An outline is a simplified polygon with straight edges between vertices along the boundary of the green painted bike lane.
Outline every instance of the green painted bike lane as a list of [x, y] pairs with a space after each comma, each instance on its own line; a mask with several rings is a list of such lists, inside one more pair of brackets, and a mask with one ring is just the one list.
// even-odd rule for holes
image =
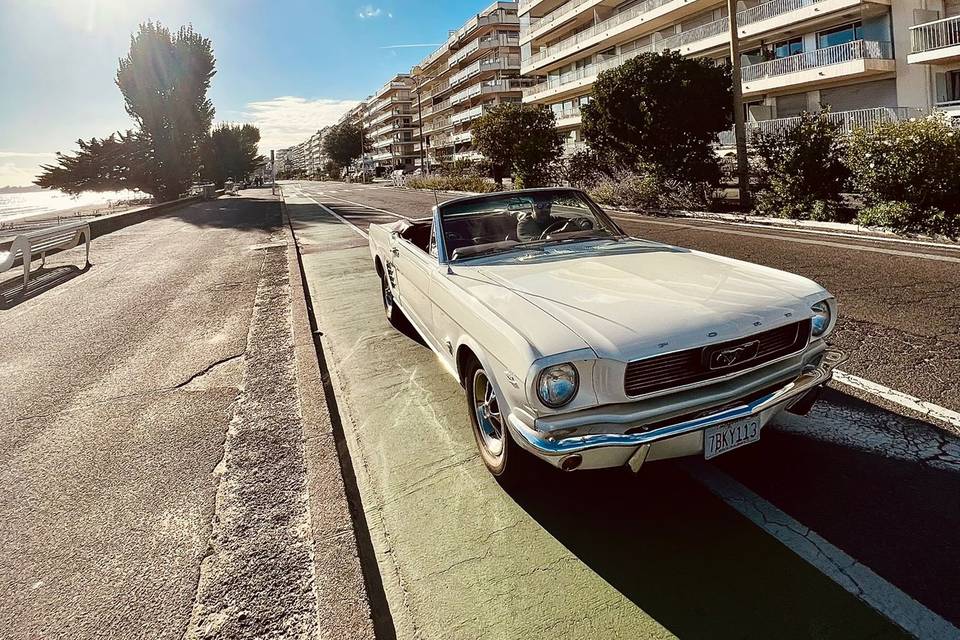
[[398, 638], [902, 638], [900, 630], [720, 501], [675, 463], [652, 464], [635, 476], [622, 471], [562, 474], [545, 466], [532, 469], [526, 481], [507, 492], [487, 472], [476, 453], [462, 390], [427, 349], [411, 335], [395, 330], [383, 316], [379, 287], [364, 237], [325, 212], [308, 197], [287, 196], [287, 209], [295, 230], [366, 518]]

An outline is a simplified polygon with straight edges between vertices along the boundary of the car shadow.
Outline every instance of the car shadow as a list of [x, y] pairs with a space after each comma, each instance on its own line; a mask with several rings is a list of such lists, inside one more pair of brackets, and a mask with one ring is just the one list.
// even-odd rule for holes
[[[875, 628], [877, 620], [847, 621], [848, 628], [831, 627], [831, 620], [852, 612], [824, 609], [824, 599], [836, 606], [847, 597], [846, 592], [721, 501], [689, 473], [681, 460], [649, 463], [636, 476], [625, 470], [561, 473], [539, 461], [528, 460], [520, 480], [505, 487], [517, 504], [576, 556], [621, 593], [672, 632], [682, 638], [846, 637], [852, 628]], [[759, 443], [709, 462], [799, 521], [950, 622], [960, 625], [960, 605], [954, 590], [960, 554], [960, 472], [925, 461], [902, 459], [857, 447], [855, 439], [830, 441], [770, 426]], [[908, 439], [941, 432], [936, 427], [892, 413], [830, 389], [812, 421], [827, 421], [827, 428], [843, 431], [852, 414], [887, 426], [896, 423]], [[844, 406], [843, 420], [838, 419], [838, 406]]]
[[73, 265], [62, 265], [54, 267], [42, 267], [31, 272], [26, 289], [24, 289], [22, 278], [22, 271], [18, 268], [13, 270], [18, 274], [13, 278], [0, 282], [0, 310], [10, 310], [59, 286], [64, 284], [88, 271], [91, 265], [80, 267]]

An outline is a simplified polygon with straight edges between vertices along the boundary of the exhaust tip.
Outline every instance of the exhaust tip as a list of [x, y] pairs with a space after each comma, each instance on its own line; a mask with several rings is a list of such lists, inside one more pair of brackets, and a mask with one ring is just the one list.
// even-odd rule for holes
[[582, 456], [578, 454], [574, 454], [565, 457], [561, 460], [560, 467], [562, 470], [568, 472], [576, 470], [582, 463]]

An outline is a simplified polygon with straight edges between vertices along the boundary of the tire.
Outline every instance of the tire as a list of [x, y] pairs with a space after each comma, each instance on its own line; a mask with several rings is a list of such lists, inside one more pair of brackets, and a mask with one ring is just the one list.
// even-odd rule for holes
[[382, 300], [386, 317], [391, 324], [395, 326], [397, 323], [401, 313], [397, 306], [390, 287], [388, 277], [385, 272], [381, 276], [381, 286]]
[[465, 380], [468, 411], [474, 435], [481, 458], [490, 472], [502, 483], [509, 482], [516, 475], [521, 462], [520, 457], [522, 453], [513, 441], [500, 410], [500, 404], [493, 386], [484, 370], [475, 360], [467, 369]]

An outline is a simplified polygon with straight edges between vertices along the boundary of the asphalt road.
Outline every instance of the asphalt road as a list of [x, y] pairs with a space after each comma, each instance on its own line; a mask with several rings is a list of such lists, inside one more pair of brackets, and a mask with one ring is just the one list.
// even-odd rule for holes
[[[316, 421], [317, 406], [325, 410], [315, 356], [304, 309], [297, 320], [298, 277], [291, 283], [289, 230], [282, 223], [280, 201], [262, 191], [190, 206], [94, 240], [89, 270], [77, 269], [80, 249], [57, 255], [34, 277], [26, 296], [18, 297], [19, 279], [7, 275], [0, 283], [0, 483], [0, 636], [7, 638], [146, 638], [373, 637], [328, 418]], [[309, 369], [298, 343], [306, 344], [317, 381], [306, 400], [301, 375]]]
[[[385, 322], [363, 231], [370, 223], [430, 215], [434, 194], [333, 183], [301, 183], [285, 188], [287, 207], [295, 228], [386, 593], [399, 637], [607, 637], [868, 638], [898, 636], [896, 606], [879, 605], [875, 595], [895, 593], [935, 618], [924, 637], [958, 637], [960, 603], [955, 596], [960, 563], [960, 442], [941, 426], [918, 420], [876, 398], [859, 399], [842, 385], [830, 390], [809, 419], [786, 417], [765, 431], [761, 442], [704, 465], [701, 460], [649, 464], [637, 477], [620, 472], [557, 474], [546, 468], [509, 494], [489, 477], [475, 453], [461, 390], [411, 332], [399, 333]], [[853, 355], [847, 371], [956, 410], [957, 358], [949, 355], [959, 336], [953, 291], [960, 279], [960, 252], [826, 235], [660, 219], [632, 218], [620, 221], [633, 234], [759, 262], [814, 277], [837, 295], [844, 318], [835, 339]]]

